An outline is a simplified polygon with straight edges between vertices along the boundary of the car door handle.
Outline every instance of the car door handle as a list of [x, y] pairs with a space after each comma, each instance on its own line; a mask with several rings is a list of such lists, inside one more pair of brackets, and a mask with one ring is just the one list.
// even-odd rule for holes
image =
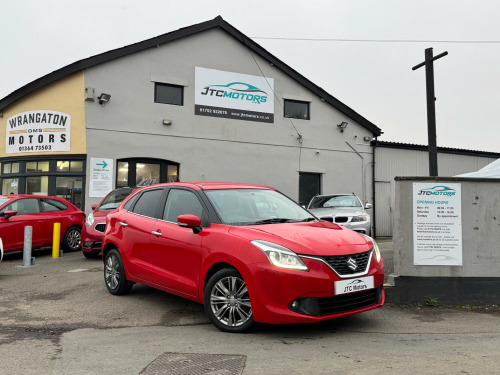
[[158, 237], [162, 236], [162, 233], [160, 232], [154, 231], [150, 232], [154, 235]]
[[119, 225], [123, 227], [127, 227], [129, 225], [125, 222], [119, 222]]

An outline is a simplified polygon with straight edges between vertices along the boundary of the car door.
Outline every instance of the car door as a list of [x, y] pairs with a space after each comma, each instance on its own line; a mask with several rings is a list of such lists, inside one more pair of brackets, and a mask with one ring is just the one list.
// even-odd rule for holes
[[156, 283], [165, 287], [193, 296], [197, 296], [202, 252], [202, 235], [194, 233], [192, 229], [177, 226], [177, 216], [185, 214], [191, 214], [202, 218], [204, 209], [195, 192], [189, 189], [170, 188], [163, 210], [161, 218], [154, 223], [151, 238], [151, 251], [154, 261]]
[[163, 188], [156, 188], [147, 190], [141, 193], [129, 211], [125, 211], [118, 219], [118, 224], [121, 228], [122, 238], [120, 242], [120, 249], [125, 267], [130, 274], [137, 278], [145, 281], [154, 282], [154, 277], [155, 259], [152, 253], [150, 244], [153, 225], [157, 220], [156, 216], [165, 191]]
[[32, 248], [43, 246], [44, 227], [46, 220], [44, 214], [40, 212], [39, 202], [37, 198], [21, 198], [11, 203], [2, 209], [2, 212], [12, 210], [17, 211], [17, 214], [7, 219], [0, 219], [0, 225], [5, 251], [22, 250], [24, 245], [24, 229], [27, 225], [32, 227]]

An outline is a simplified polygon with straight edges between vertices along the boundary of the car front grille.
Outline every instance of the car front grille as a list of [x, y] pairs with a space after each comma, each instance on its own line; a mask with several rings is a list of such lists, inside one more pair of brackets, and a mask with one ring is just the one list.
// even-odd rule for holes
[[338, 223], [344, 223], [348, 221], [348, 217], [342, 216], [339, 216], [335, 217], [335, 222]]
[[94, 228], [96, 231], [104, 233], [105, 231], [105, 225], [107, 224], [103, 223], [98, 223], [100, 224], [96, 224]]
[[382, 291], [382, 286], [377, 288], [359, 292], [340, 295], [339, 296], [318, 298], [319, 307], [321, 316], [336, 314], [357, 310], [363, 308], [372, 306], [380, 302]]
[[[338, 274], [343, 276], [348, 275], [357, 274], [366, 271], [372, 250], [361, 253], [355, 254], [336, 256], [326, 256], [318, 257], [327, 263]], [[357, 266], [355, 270], [350, 269], [348, 266], [348, 261], [351, 257], [355, 261]]]

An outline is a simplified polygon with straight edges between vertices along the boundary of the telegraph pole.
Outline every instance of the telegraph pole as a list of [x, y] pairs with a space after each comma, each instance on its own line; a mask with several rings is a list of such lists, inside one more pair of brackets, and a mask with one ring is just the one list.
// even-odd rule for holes
[[437, 153], [436, 128], [435, 102], [434, 83], [434, 77], [433, 62], [438, 59], [447, 55], [449, 52], [444, 52], [434, 57], [432, 48], [427, 48], [425, 51], [425, 61], [413, 67], [412, 70], [415, 70], [425, 65], [426, 71], [426, 82], [427, 104], [428, 137], [429, 163], [429, 170], [430, 176], [438, 176]]

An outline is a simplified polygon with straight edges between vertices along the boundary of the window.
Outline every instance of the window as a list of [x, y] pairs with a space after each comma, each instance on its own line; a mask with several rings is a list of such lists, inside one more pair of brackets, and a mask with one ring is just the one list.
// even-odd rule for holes
[[8, 194], [18, 194], [19, 192], [19, 180], [16, 178], [4, 178], [2, 181], [2, 190], [3, 194], [7, 195]]
[[51, 199], [42, 199], [41, 201], [43, 209], [46, 212], [61, 211], [67, 210], [68, 208], [66, 205], [59, 201]]
[[27, 199], [20, 199], [13, 202], [4, 208], [2, 212], [13, 210], [17, 211], [17, 215], [23, 215], [36, 213], [40, 212], [38, 200], [39, 199], [29, 198]]
[[57, 171], [60, 172], [82, 172], [83, 170], [83, 162], [79, 161], [57, 161]]
[[63, 156], [47, 155], [42, 157], [32, 156], [20, 160], [4, 158], [0, 158], [2, 161], [0, 171], [0, 195], [19, 194], [47, 195], [52, 196], [62, 196], [80, 209], [84, 207], [85, 176], [86, 166], [86, 155], [71, 155]]
[[161, 103], [165, 104], [178, 105], [183, 106], [183, 87], [181, 86], [166, 84], [159, 83], [155, 83], [155, 103]]
[[198, 199], [194, 193], [186, 190], [172, 189], [169, 193], [165, 206], [163, 214], [163, 220], [171, 222], [176, 223], [179, 215], [189, 214], [197, 216], [200, 218], [202, 217], [203, 208]]
[[287, 118], [292, 118], [310, 120], [309, 107], [309, 102], [290, 100], [284, 99], [284, 116]]
[[145, 216], [153, 218], [156, 217], [156, 210], [163, 193], [163, 189], [156, 189], [154, 190], [150, 190], [146, 191], [140, 196], [135, 205], [133, 212], [139, 215]]
[[17, 162], [15, 163], [3, 163], [3, 172], [4, 174], [19, 173], [19, 163]]
[[117, 176], [116, 185], [118, 187], [123, 187], [128, 186], [128, 182], [129, 166], [128, 162], [118, 162]]
[[127, 187], [146, 186], [158, 183], [173, 182], [179, 181], [179, 167], [178, 163], [166, 160], [150, 158], [129, 158], [125, 159], [121, 159], [117, 161], [116, 176], [116, 187]]
[[154, 184], [159, 183], [160, 179], [160, 164], [140, 163], [136, 163], [136, 186], [146, 186]]
[[31, 162], [26, 162], [26, 172], [48, 172], [49, 170], [49, 161], [35, 161]]
[[49, 177], [47, 176], [37, 176], [35, 177], [27, 177], [26, 180], [26, 191], [25, 189], [26, 194], [43, 195], [48, 195], [48, 191]]

